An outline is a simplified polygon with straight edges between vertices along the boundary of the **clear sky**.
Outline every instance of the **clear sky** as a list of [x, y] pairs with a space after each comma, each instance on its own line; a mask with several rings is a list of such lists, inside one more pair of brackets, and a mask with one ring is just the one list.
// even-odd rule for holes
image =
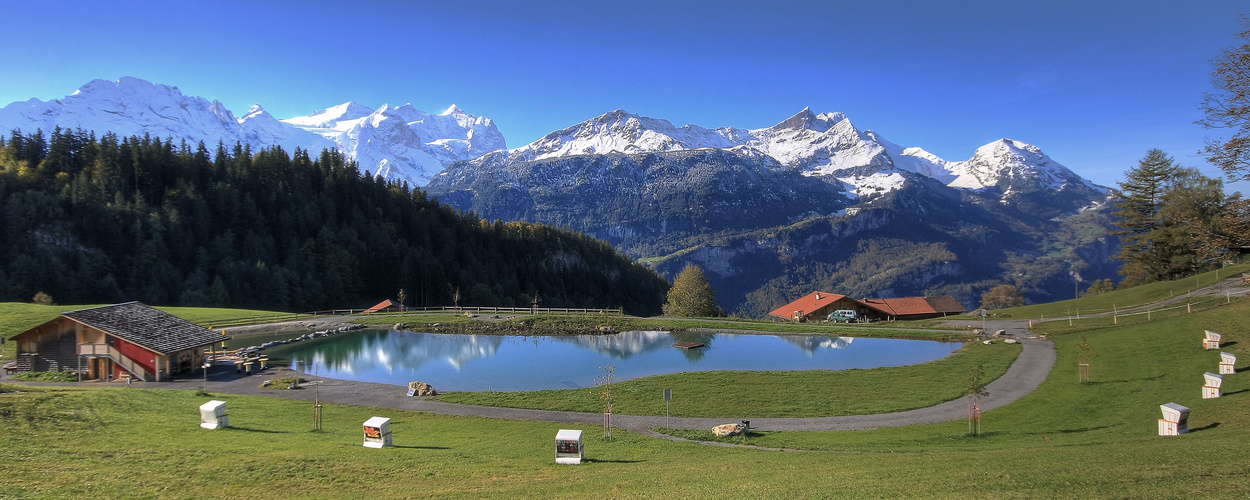
[[1100, 184], [1113, 185], [1152, 148], [1164, 149], [1180, 163], [1219, 176], [1197, 153], [1206, 137], [1219, 133], [1196, 126], [1203, 92], [1210, 90], [1210, 59], [1237, 42], [1241, 13], [1250, 13], [1250, 2], [1233, 0], [851, 1], [730, 0], [528, 1], [343, 1], [125, 1], [1, 0], [0, 105], [33, 97], [46, 100], [64, 97], [91, 80], [131, 76], [180, 88], [184, 94], [219, 100], [238, 116], [259, 103], [279, 119], [298, 116], [351, 100], [371, 107], [409, 103], [431, 113], [455, 104], [472, 114], [493, 118], [512, 148], [617, 108], [683, 125], [769, 127], [809, 106], [814, 112], [844, 112], [858, 128], [873, 130], [897, 145], [921, 147], [948, 160], [967, 160], [979, 146], [1004, 137], [1035, 144], [1055, 160]]

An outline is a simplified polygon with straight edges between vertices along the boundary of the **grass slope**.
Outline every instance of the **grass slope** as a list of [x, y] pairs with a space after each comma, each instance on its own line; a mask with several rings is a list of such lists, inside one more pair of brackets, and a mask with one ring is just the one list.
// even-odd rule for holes
[[[796, 447], [810, 452], [781, 452], [669, 442], [617, 431], [615, 440], [600, 440], [598, 426], [491, 420], [334, 405], [324, 407], [323, 432], [311, 432], [311, 403], [169, 390], [60, 388], [4, 384], [0, 400], [0, 497], [163, 497], [280, 495], [299, 498], [534, 497], [852, 498], [907, 497], [944, 498], [1169, 497], [1244, 498], [1250, 494], [1250, 385], [1249, 376], [1250, 300], [1192, 313], [1126, 326], [1038, 323], [1034, 331], [1051, 334], [1059, 353], [1057, 365], [1041, 388], [1016, 403], [985, 413], [984, 436], [969, 437], [963, 422], [870, 431], [761, 433], [744, 440], [751, 445]], [[1215, 371], [1219, 352], [1200, 348], [1204, 328], [1224, 333], [1223, 350], [1239, 355], [1238, 374], [1225, 376], [1223, 398], [1201, 400], [1202, 372]], [[551, 440], [559, 427], [585, 429], [589, 462], [581, 466], [555, 466]], [[1160, 403], [1176, 402], [1191, 408], [1190, 434], [1170, 438], [1155, 435]], [[397, 448], [374, 450], [361, 447], [361, 422], [375, 415], [391, 417]], [[211, 432], [198, 428], [197, 406], [210, 399], [227, 400], [233, 428]], [[1095, 353], [1092, 384], [1076, 382], [1077, 334], [1086, 333]]]
[[[809, 417], [885, 413], [930, 406], [961, 397], [964, 393], [962, 384], [977, 363], [983, 366], [988, 381], [1004, 374], [1021, 350], [1020, 345], [970, 343], [951, 356], [933, 362], [894, 368], [788, 371], [716, 371], [681, 373], [614, 382], [612, 389], [614, 412], [631, 415], [664, 415], [666, 405], [660, 396], [667, 387], [673, 389], [672, 415], [684, 417], [722, 417], [728, 415], [750, 415], [756, 417]], [[437, 396], [440, 401], [477, 405], [588, 412], [602, 412], [603, 406], [600, 398], [603, 388], [596, 387], [584, 389], [552, 390], [521, 392], [454, 392]]]
[[[1242, 264], [1200, 274], [1179, 280], [1155, 282], [1092, 296], [1041, 304], [990, 311], [991, 317], [1004, 318], [1029, 319], [1067, 317], [1080, 314], [1111, 313], [1188, 295], [1196, 290], [1218, 284], [1222, 281], [1250, 270], [1250, 265]], [[1216, 297], [1205, 297], [1194, 301], [1215, 302]]]

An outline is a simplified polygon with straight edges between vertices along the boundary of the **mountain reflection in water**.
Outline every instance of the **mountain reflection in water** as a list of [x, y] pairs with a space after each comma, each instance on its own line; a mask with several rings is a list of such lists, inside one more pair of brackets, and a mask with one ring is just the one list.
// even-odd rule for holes
[[[623, 332], [618, 334], [539, 337], [488, 335], [435, 334], [388, 330], [367, 330], [310, 341], [283, 345], [267, 350], [273, 360], [302, 368], [307, 373], [334, 378], [404, 385], [413, 380], [425, 381], [441, 391], [527, 390], [592, 387], [603, 366], [613, 365], [618, 380], [686, 371], [727, 370], [791, 370], [867, 368], [913, 364], [940, 358], [961, 347], [961, 343], [912, 340], [791, 335], [784, 336], [713, 333], [677, 333], [654, 331]], [[706, 348], [677, 349], [670, 346], [679, 342], [705, 343]]]

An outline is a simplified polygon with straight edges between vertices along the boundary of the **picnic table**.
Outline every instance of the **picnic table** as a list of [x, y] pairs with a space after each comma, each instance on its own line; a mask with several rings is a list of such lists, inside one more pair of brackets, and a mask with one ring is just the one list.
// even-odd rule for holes
[[11, 361], [4, 364], [3, 368], [7, 374], [12, 374], [16, 372], [18, 368], [16, 361]]

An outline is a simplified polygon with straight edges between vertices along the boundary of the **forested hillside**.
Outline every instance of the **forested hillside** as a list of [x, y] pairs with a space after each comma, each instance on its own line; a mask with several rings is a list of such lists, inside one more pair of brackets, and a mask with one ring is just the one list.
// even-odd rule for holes
[[60, 303], [93, 303], [138, 300], [153, 304], [228, 306], [302, 311], [369, 304], [404, 293], [410, 306], [467, 305], [530, 306], [536, 292], [543, 307], [623, 307], [632, 314], [658, 314], [668, 285], [661, 276], [617, 253], [608, 243], [572, 231], [527, 223], [481, 221], [473, 212], [461, 213], [404, 184], [388, 183], [360, 173], [355, 164], [331, 149], [314, 156], [303, 149], [288, 153], [276, 147], [255, 152], [244, 146], [207, 148], [148, 137], [120, 137], [57, 129], [49, 135], [16, 131], [0, 139], [0, 235], [0, 301], [27, 301], [42, 291]]

